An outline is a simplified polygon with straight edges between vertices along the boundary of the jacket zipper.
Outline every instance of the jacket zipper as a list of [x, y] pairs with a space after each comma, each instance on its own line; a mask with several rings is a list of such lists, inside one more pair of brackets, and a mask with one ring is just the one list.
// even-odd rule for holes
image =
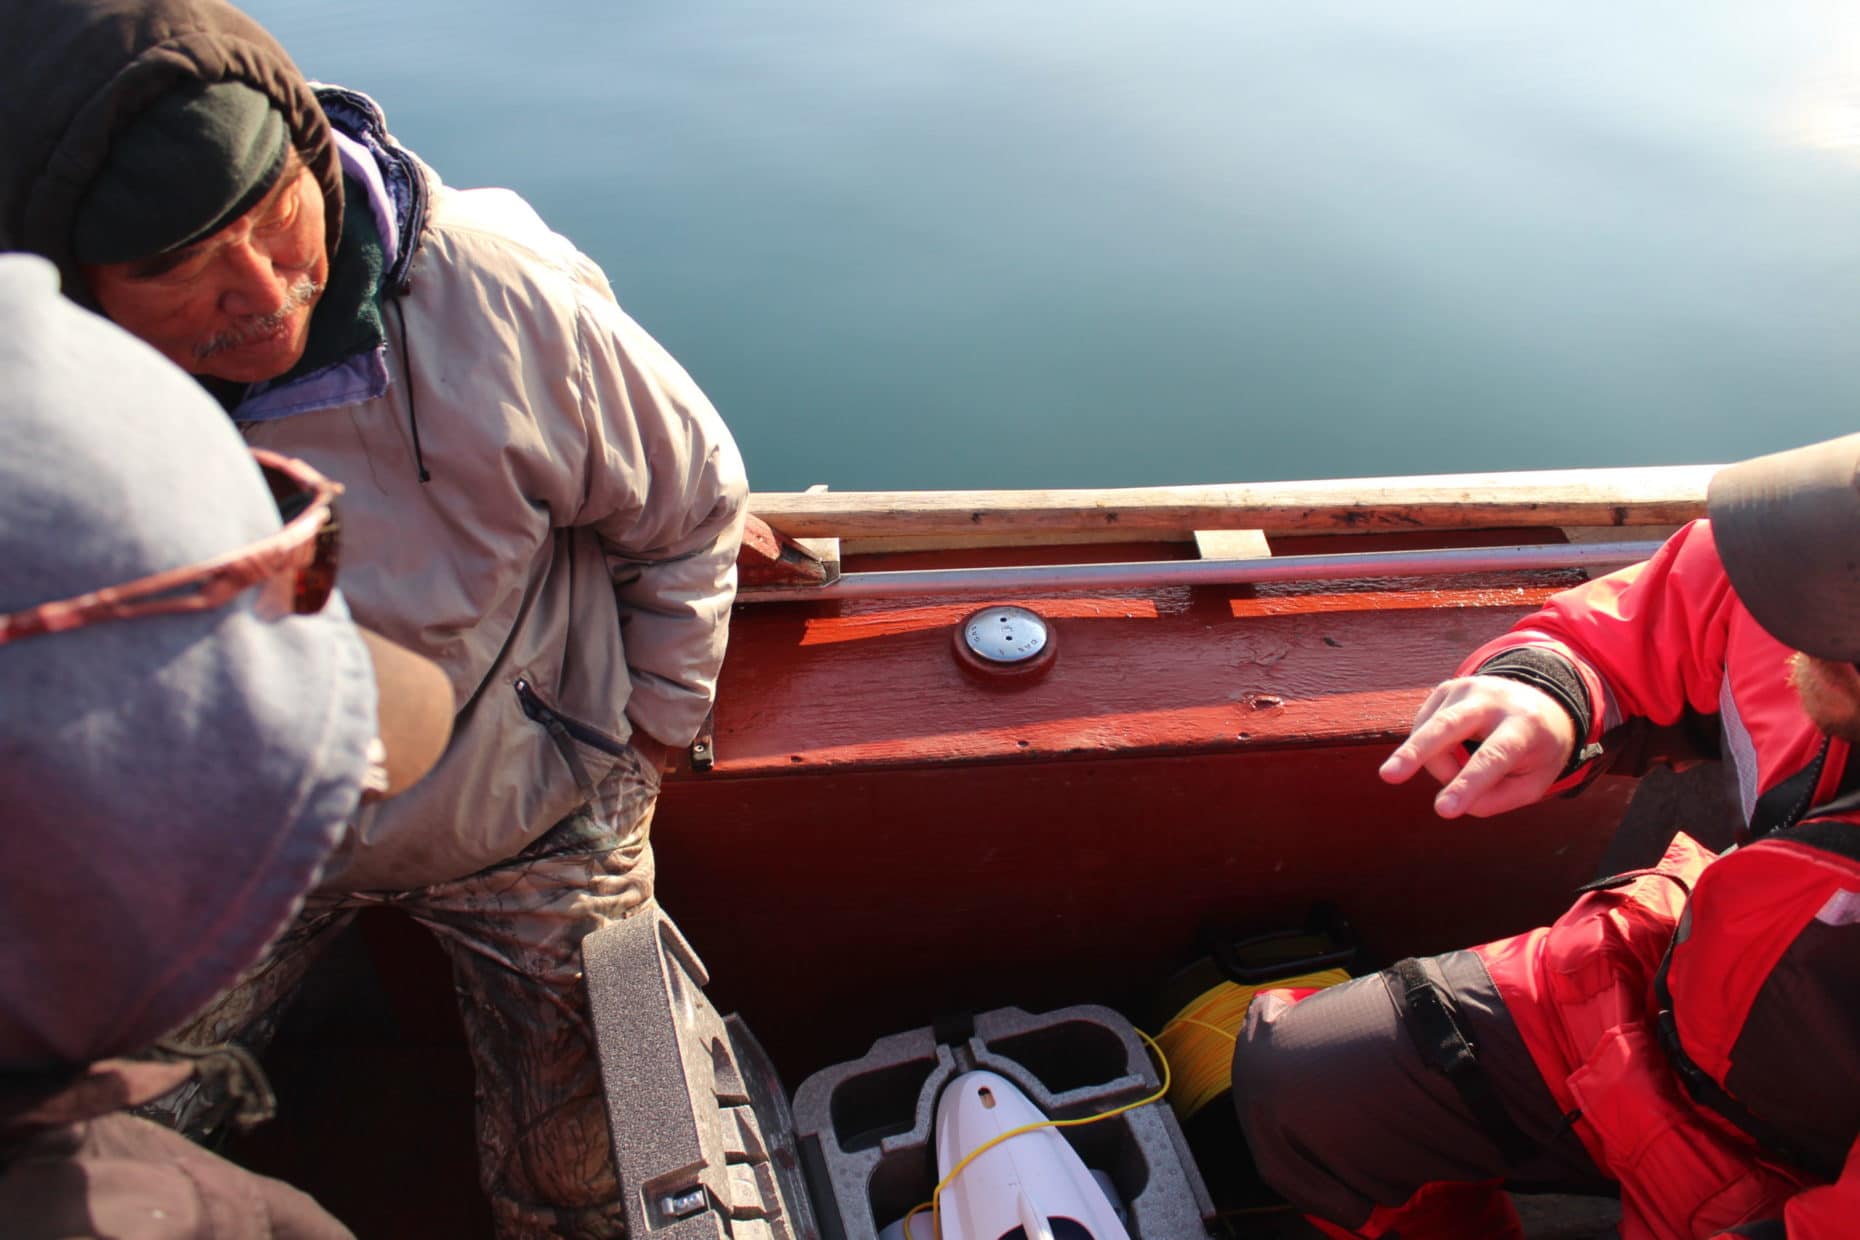
[[525, 678], [518, 678], [513, 685], [526, 716], [553, 731], [559, 729], [573, 739], [616, 757], [624, 755], [627, 744], [598, 729], [564, 714], [545, 703]]

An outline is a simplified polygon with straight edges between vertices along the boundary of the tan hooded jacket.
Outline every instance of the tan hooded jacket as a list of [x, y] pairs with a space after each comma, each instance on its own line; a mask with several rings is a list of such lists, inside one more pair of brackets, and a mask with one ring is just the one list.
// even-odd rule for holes
[[[709, 710], [725, 644], [748, 486], [724, 423], [683, 369], [618, 307], [600, 270], [506, 190], [452, 191], [432, 179], [430, 211], [404, 297], [388, 313], [388, 391], [360, 405], [300, 413], [245, 427], [249, 442], [300, 456], [344, 483], [342, 584], [357, 620], [431, 658], [449, 673], [461, 709], [449, 750], [420, 786], [367, 810], [340, 882], [349, 887], [399, 888], [461, 875], [508, 857], [588, 798], [635, 727], [672, 746], [690, 742]], [[415, 413], [421, 430], [422, 485], [410, 435]]]
[[[399, 249], [412, 259], [385, 314], [387, 390], [371, 400], [301, 410], [243, 427], [250, 442], [301, 457], [344, 484], [342, 585], [356, 619], [441, 665], [461, 706], [448, 752], [416, 789], [364, 811], [345, 865], [331, 881], [344, 889], [401, 889], [457, 877], [510, 857], [590, 797], [636, 728], [672, 746], [689, 742], [708, 712], [723, 654], [748, 490], [739, 455], [722, 421], [687, 374], [619, 308], [601, 271], [508, 190], [453, 191], [404, 154], [426, 200]], [[19, 0], [9, 27], [64, 49], [59, 64], [28, 55], [14, 65], [0, 117], [54, 97], [71, 112], [66, 127], [35, 121], [61, 163], [58, 187], [85, 178], [70, 160], [102, 161], [94, 117], [147, 100], [116, 95], [143, 64], [276, 86], [301, 81], [280, 48], [217, 0]], [[39, 250], [63, 265], [67, 238], [45, 233], [37, 191], [20, 171], [39, 151], [0, 173], [1, 240]], [[211, 56], [221, 27], [236, 30], [236, 55]]]

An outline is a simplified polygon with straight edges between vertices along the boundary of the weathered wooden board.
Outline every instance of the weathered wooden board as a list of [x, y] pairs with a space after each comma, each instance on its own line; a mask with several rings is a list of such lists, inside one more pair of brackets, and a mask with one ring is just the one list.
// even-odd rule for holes
[[1678, 524], [1702, 515], [1706, 485], [1717, 466], [1676, 466], [1629, 469], [1571, 470], [1198, 486], [1071, 490], [758, 493], [751, 498], [752, 512], [792, 537], [831, 536], [852, 539], [1019, 531], [1096, 529], [1322, 531], [1381, 529], [1472, 528], [1494, 525], [1602, 526]]
[[747, 518], [738, 558], [739, 585], [745, 589], [770, 586], [819, 586], [838, 576], [838, 563], [821, 560], [814, 550], [778, 533], [753, 514]]

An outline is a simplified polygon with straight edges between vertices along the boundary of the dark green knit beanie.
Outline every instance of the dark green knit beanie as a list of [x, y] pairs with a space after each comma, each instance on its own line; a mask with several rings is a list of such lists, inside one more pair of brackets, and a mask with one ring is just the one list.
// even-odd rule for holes
[[72, 228], [72, 253], [77, 263], [102, 264], [136, 261], [173, 250], [210, 236], [254, 207], [275, 184], [290, 148], [286, 122], [265, 94], [239, 82], [187, 83], [163, 95], [114, 134], [106, 161], [78, 208]]

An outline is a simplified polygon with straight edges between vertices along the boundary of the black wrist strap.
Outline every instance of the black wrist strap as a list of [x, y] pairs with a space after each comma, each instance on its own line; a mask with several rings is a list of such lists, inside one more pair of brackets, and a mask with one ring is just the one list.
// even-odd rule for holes
[[1476, 669], [1476, 674], [1495, 676], [1527, 684], [1545, 693], [1558, 703], [1570, 718], [1575, 729], [1576, 743], [1559, 779], [1566, 778], [1603, 753], [1601, 745], [1586, 743], [1594, 722], [1587, 691], [1580, 674], [1568, 659], [1552, 651], [1537, 647], [1522, 647], [1500, 652]]

